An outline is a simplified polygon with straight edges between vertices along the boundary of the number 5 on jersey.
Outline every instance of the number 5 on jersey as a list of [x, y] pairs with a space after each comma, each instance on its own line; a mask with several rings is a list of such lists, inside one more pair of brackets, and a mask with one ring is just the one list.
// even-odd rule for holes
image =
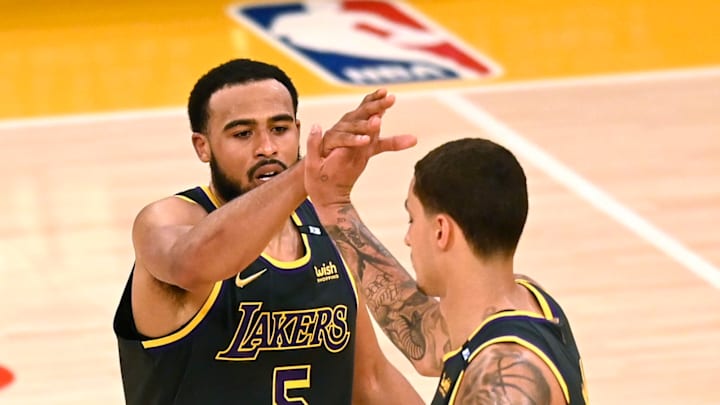
[[310, 365], [301, 365], [299, 366], [284, 366], [275, 368], [273, 378], [273, 405], [308, 405], [307, 401], [303, 398], [299, 396], [290, 396], [288, 391], [294, 389], [303, 389], [310, 388]]

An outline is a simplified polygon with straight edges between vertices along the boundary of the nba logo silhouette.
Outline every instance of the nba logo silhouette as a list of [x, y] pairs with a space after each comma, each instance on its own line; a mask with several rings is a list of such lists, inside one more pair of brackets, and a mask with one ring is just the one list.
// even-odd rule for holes
[[300, 1], [263, 4], [251, 4], [233, 5], [228, 9], [231, 17], [248, 27], [328, 80], [339, 83], [357, 85], [378, 85], [442, 80], [473, 79], [497, 76], [502, 70], [488, 58], [478, 54], [415, 10], [402, 3], [379, 0], [343, 0], [339, 1]]

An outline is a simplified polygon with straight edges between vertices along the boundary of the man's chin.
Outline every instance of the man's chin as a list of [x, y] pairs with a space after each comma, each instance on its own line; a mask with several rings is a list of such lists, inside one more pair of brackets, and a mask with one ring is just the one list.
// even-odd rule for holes
[[418, 281], [417, 285], [418, 291], [423, 294], [429, 297], [433, 297], [438, 298], [439, 296], [439, 292], [438, 290], [431, 287], [427, 287], [424, 283]]

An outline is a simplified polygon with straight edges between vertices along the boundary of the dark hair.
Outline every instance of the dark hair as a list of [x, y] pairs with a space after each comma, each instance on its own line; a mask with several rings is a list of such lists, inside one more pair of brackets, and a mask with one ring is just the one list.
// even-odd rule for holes
[[286, 87], [290, 94], [293, 104], [293, 113], [297, 114], [298, 96], [297, 91], [288, 75], [276, 66], [261, 62], [248, 59], [234, 59], [217, 66], [206, 73], [196, 82], [190, 94], [188, 102], [188, 113], [192, 131], [201, 133], [205, 131], [209, 117], [208, 104], [211, 97], [215, 92], [228, 86], [269, 79], [275, 79]]
[[515, 251], [526, 221], [528, 210], [528, 199], [526, 178], [522, 168], [513, 154], [505, 148], [487, 139], [467, 138], [449, 142], [437, 147], [415, 164], [415, 181], [413, 190], [428, 213], [446, 213], [456, 221], [476, 254], [487, 257], [498, 255], [512, 255]]

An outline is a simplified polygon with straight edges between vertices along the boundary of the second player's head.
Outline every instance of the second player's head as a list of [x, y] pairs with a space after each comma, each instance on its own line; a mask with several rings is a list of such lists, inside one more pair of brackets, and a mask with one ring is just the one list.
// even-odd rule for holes
[[422, 267], [436, 268], [434, 249], [442, 233], [442, 226], [451, 226], [459, 228], [473, 253], [481, 259], [508, 258], [514, 254], [526, 221], [528, 210], [528, 197], [525, 173], [517, 160], [509, 150], [487, 139], [467, 138], [449, 142], [437, 147], [416, 163], [413, 180], [408, 193], [407, 206], [412, 219], [405, 241], [410, 247], [419, 282], [423, 273]]

